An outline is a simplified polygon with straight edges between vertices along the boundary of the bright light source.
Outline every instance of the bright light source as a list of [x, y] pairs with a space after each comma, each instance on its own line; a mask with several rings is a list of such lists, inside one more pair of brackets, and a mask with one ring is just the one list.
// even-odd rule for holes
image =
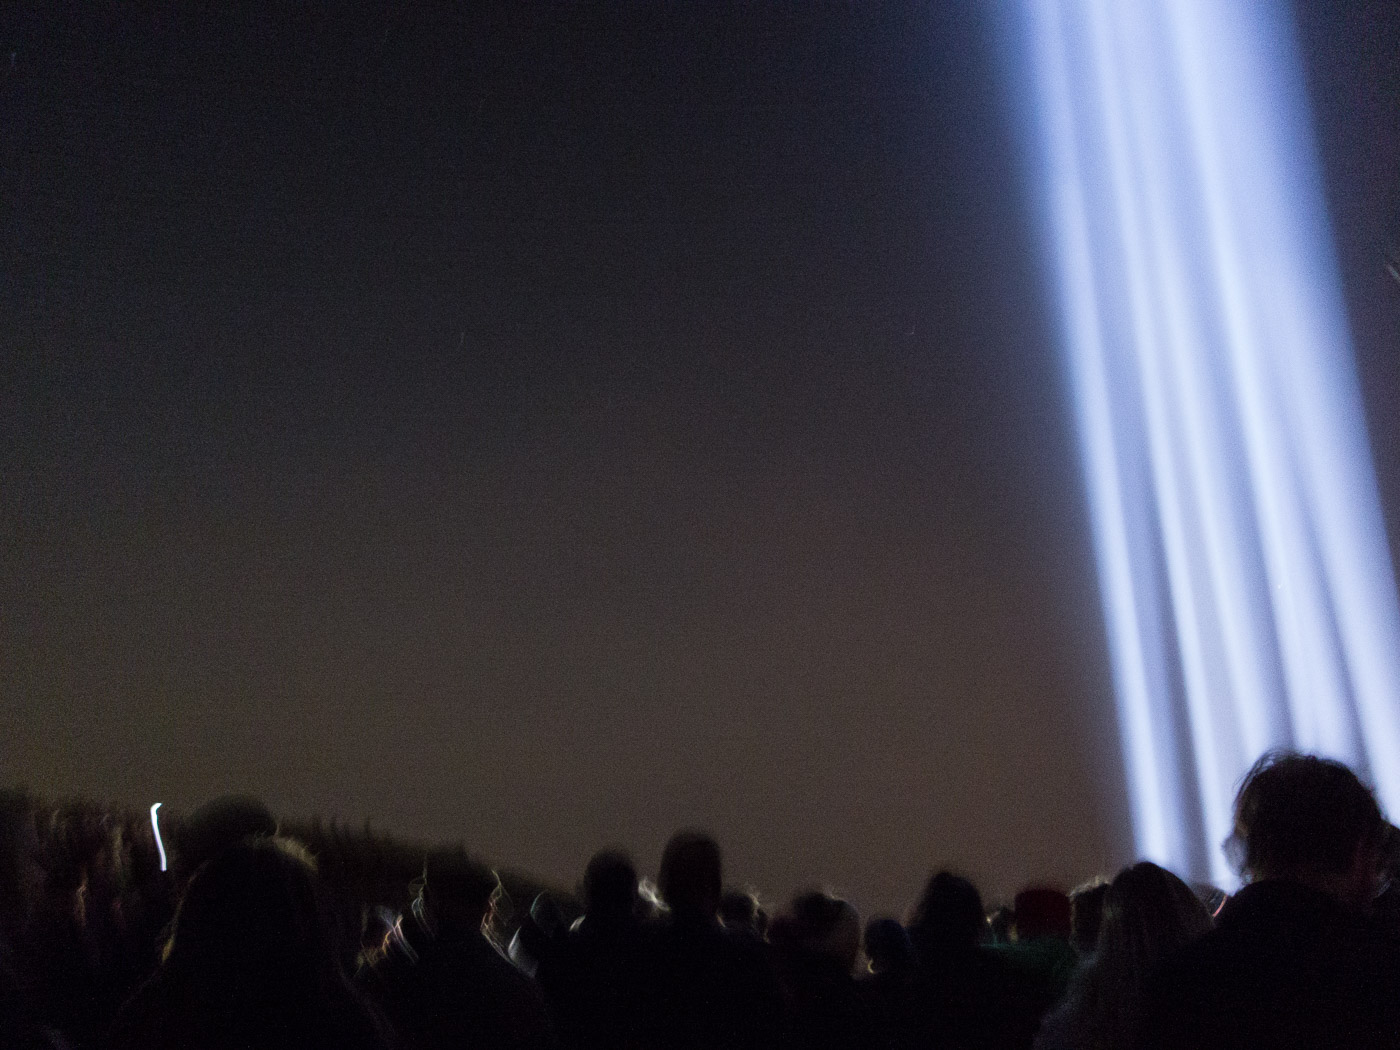
[[159, 824], [158, 811], [163, 803], [157, 802], [150, 807], [150, 816], [155, 842], [158, 850], [160, 867], [161, 872], [167, 871], [167, 859], [164, 847]]
[[1040, 172], [1088, 492], [1138, 852], [1193, 877], [1235, 882], [1222, 851], [1235, 785], [1250, 763], [1269, 746], [1290, 746], [1339, 758], [1371, 778], [1390, 812], [1400, 812], [1400, 616], [1288, 9], [1282, 0], [1025, 0], [1036, 90]]

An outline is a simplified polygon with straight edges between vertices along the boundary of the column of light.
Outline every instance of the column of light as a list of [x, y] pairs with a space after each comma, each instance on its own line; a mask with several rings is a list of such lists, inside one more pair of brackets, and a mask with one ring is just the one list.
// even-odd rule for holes
[[1281, 0], [1024, 0], [1035, 85], [1038, 164], [1091, 514], [1134, 826], [1139, 852], [1195, 877], [1232, 882], [1222, 851], [1236, 782], [1267, 747], [1289, 746], [1336, 756], [1372, 778], [1388, 810], [1400, 813], [1400, 611], [1370, 455], [1288, 8]]

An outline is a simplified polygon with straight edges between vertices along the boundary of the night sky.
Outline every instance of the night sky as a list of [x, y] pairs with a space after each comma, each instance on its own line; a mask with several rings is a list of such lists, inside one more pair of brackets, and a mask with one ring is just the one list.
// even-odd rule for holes
[[[666, 836], [682, 824], [708, 826], [725, 846], [730, 877], [778, 903], [806, 884], [836, 887], [867, 911], [902, 909], [934, 866], [954, 865], [1000, 895], [1035, 875], [1071, 884], [1132, 857], [1110, 686], [1078, 461], [1018, 127], [1032, 84], [987, 11], [1010, 3], [705, 3], [682, 4], [322, 5], [7, 5], [0, 32], [0, 783], [184, 810], [224, 790], [254, 791], [285, 815], [325, 814], [418, 836], [462, 838], [485, 858], [571, 885], [596, 847], [619, 842], [653, 871]], [[1391, 537], [1400, 518], [1400, 287], [1383, 272], [1384, 252], [1400, 235], [1400, 3], [1304, 4], [1302, 31]]]

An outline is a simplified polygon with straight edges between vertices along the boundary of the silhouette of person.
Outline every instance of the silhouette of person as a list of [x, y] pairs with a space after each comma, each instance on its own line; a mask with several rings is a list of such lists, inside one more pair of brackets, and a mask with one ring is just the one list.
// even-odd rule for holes
[[871, 919], [866, 925], [863, 936], [863, 946], [868, 960], [867, 971], [875, 977], [892, 976], [905, 976], [913, 972], [917, 957], [907, 931], [896, 919], [885, 917]]
[[773, 921], [770, 933], [789, 1012], [789, 1044], [796, 1050], [860, 1050], [885, 1046], [884, 1030], [868, 988], [856, 982], [853, 972], [860, 945], [860, 919], [854, 908], [845, 901], [814, 890], [795, 897], [788, 911]]
[[1245, 777], [1234, 802], [1234, 832], [1228, 846], [1248, 883], [1222, 907], [1214, 929], [1184, 948], [1149, 987], [1138, 1044], [1144, 1048], [1349, 1048], [1400, 1047], [1400, 948], [1374, 925], [1368, 913], [1380, 886], [1385, 823], [1372, 792], [1344, 764], [1310, 755], [1270, 753], [1262, 757]]
[[899, 921], [893, 918], [872, 918], [866, 925], [863, 937], [868, 972], [863, 978], [876, 1019], [880, 1042], [894, 1050], [903, 1050], [920, 1045], [917, 1039], [918, 1026], [911, 1023], [906, 1015], [912, 1012], [916, 1002], [922, 1006], [916, 953], [907, 931]]
[[682, 831], [673, 836], [664, 849], [658, 880], [659, 893], [669, 910], [656, 935], [654, 1015], [651, 1036], [652, 1045], [667, 1050], [740, 1050], [777, 1047], [782, 1027], [781, 996], [773, 971], [758, 945], [724, 930], [717, 917], [722, 885], [722, 865], [719, 847], [711, 837], [698, 831]]
[[35, 902], [43, 887], [45, 873], [40, 861], [40, 843], [36, 825], [36, 813], [31, 799], [21, 792], [0, 791], [0, 1030], [9, 1043], [26, 1049], [61, 1045], [58, 1034], [41, 1023], [33, 977], [36, 969], [34, 955], [42, 953], [47, 946], [33, 943]]
[[768, 916], [757, 897], [753, 893], [732, 888], [722, 895], [719, 910], [720, 919], [725, 928], [740, 936], [744, 936], [756, 942], [763, 942], [766, 937], [768, 925]]
[[584, 915], [568, 930], [560, 950], [542, 960], [537, 977], [554, 1010], [562, 1043], [580, 1050], [629, 1050], [646, 1046], [650, 1002], [652, 998], [652, 937], [642, 918], [638, 875], [630, 857], [620, 850], [610, 849], [598, 852], [587, 865], [583, 881]]
[[491, 1050], [550, 1050], [556, 1043], [542, 996], [533, 981], [508, 961], [482, 931], [500, 883], [492, 871], [469, 857], [461, 848], [431, 850], [426, 857], [421, 887], [402, 937], [391, 940], [388, 949], [367, 976], [401, 1038], [411, 1046], [433, 1050], [466, 1046]]
[[1028, 997], [1026, 1003], [1038, 1022], [1041, 1016], [1062, 999], [1078, 963], [1078, 955], [1070, 944], [1072, 925], [1072, 907], [1068, 894], [1051, 887], [1037, 886], [1024, 889], [1016, 895], [1014, 907], [1016, 938], [1012, 945], [1000, 949], [1019, 975]]
[[1082, 959], [1091, 955], [1095, 950], [1101, 924], [1104, 901], [1109, 885], [1108, 881], [1098, 878], [1073, 890], [1070, 895], [1071, 909], [1070, 932], [1070, 943]]
[[277, 835], [277, 821], [266, 805], [258, 799], [248, 795], [232, 794], [210, 800], [198, 808], [181, 822], [173, 841], [173, 872], [177, 884], [183, 886], [201, 865], [227, 848], [249, 838]]
[[1113, 1050], [1130, 1046], [1136, 1035], [1146, 981], [1177, 950], [1210, 929], [1210, 918], [1202, 902], [1180, 878], [1151, 862], [1141, 862], [1121, 871], [1102, 895], [1102, 920], [1096, 941], [1097, 951], [1073, 978], [1067, 1000], [1044, 1020], [1035, 1044], [1037, 1050]]
[[377, 1050], [387, 1045], [385, 1033], [339, 971], [336, 954], [318, 905], [313, 864], [300, 846], [286, 839], [266, 837], [244, 841], [220, 851], [195, 873], [180, 904], [161, 968], [120, 1011], [109, 1038], [114, 1050], [204, 1050], [326, 1048]]
[[970, 881], [945, 871], [932, 875], [912, 915], [907, 929], [918, 958], [918, 980], [912, 996], [897, 1014], [898, 1044], [939, 1048], [1005, 1048], [1030, 1047], [1038, 1021], [1025, 985], [998, 949], [984, 945], [990, 934], [980, 894]]

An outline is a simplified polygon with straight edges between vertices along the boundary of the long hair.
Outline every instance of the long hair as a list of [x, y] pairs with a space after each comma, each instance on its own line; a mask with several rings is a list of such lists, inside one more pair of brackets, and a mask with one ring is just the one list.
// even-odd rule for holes
[[959, 956], [974, 949], [987, 938], [988, 929], [981, 896], [975, 885], [968, 880], [945, 871], [941, 871], [931, 876], [909, 920], [908, 929], [910, 940], [926, 963], [945, 956]]
[[114, 1050], [247, 1050], [369, 1050], [385, 1045], [378, 1020], [347, 982], [338, 964], [329, 922], [325, 918], [311, 858], [298, 843], [279, 837], [260, 837], [231, 846], [204, 863], [194, 875], [179, 906], [160, 970], [123, 1009], [108, 1038]]
[[1064, 1020], [1080, 1035], [1080, 1044], [1090, 1050], [1115, 1050], [1132, 1045], [1145, 985], [1152, 974], [1173, 952], [1210, 929], [1210, 918], [1203, 904], [1179, 877], [1151, 862], [1140, 862], [1121, 871], [1105, 893], [1102, 921], [1093, 960], [1078, 974], [1066, 1003]]
[[313, 863], [300, 845], [284, 838], [264, 837], [233, 846], [202, 866], [193, 878], [180, 905], [165, 953], [164, 971], [192, 996], [204, 1002], [292, 1002], [325, 994], [335, 977], [335, 953], [317, 900]]

